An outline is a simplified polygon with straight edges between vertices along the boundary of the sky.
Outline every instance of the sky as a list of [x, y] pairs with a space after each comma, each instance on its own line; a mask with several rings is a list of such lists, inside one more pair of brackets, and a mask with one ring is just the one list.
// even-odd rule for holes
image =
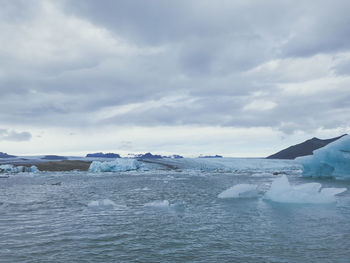
[[195, 156], [201, 154], [217, 154], [236, 157], [262, 157], [312, 137], [329, 138], [350, 132], [350, 11], [350, 0], [289, 1], [259, 0], [179, 0], [175, 1], [153, 0], [0, 0], [0, 151], [20, 155], [52, 154], [83, 155], [89, 152], [116, 152], [121, 154], [150, 152], [161, 154], [181, 154], [185, 156]]

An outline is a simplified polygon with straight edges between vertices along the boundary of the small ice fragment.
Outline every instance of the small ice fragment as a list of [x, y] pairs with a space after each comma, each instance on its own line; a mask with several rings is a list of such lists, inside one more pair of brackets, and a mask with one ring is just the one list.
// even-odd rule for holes
[[254, 173], [250, 176], [255, 177], [271, 177], [274, 175], [272, 173], [262, 172], [260, 173]]
[[248, 198], [257, 197], [257, 185], [251, 184], [237, 184], [224, 191], [218, 195], [218, 198]]
[[117, 206], [114, 202], [109, 199], [104, 199], [102, 200], [95, 200], [88, 203], [88, 207], [91, 208], [97, 208], [101, 209], [114, 208]]
[[144, 206], [146, 207], [161, 208], [169, 208], [170, 204], [169, 206], [169, 201], [167, 200], [155, 200], [157, 201], [150, 202], [145, 204]]
[[175, 202], [175, 203], [170, 205], [170, 208], [174, 210], [179, 212], [183, 212], [185, 209], [186, 204], [183, 200], [182, 202]]
[[30, 172], [35, 173], [36, 173], [40, 172], [38, 168], [37, 167], [33, 165], [33, 166], [30, 167]]

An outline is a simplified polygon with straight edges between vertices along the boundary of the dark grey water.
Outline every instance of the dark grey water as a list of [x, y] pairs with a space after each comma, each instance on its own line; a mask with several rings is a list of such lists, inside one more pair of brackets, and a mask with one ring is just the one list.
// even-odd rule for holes
[[[247, 168], [233, 172], [224, 172], [185, 170], [179, 172], [171, 171], [158, 171], [95, 174], [81, 173], [45, 173], [37, 175], [22, 174], [0, 179], [0, 262], [258, 262], [350, 262], [350, 196], [349, 191], [337, 197], [337, 203], [325, 205], [282, 204], [265, 201], [261, 198], [221, 200], [216, 197], [220, 192], [237, 183], [252, 183], [260, 185], [261, 195], [275, 176], [264, 172], [272, 170], [252, 163], [252, 169]], [[292, 183], [314, 182], [315, 180], [299, 178], [295, 167], [282, 163], [278, 168], [286, 172]], [[345, 181], [320, 180], [325, 186], [350, 188], [350, 183]], [[158, 204], [150, 203], [158, 200], [163, 202]]]

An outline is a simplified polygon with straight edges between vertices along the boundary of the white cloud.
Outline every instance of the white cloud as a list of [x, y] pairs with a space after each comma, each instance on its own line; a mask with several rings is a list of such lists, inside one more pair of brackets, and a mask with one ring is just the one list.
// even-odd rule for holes
[[65, 71], [94, 67], [102, 61], [106, 59], [137, 55], [139, 54], [159, 52], [157, 48], [140, 48], [136, 45], [110, 32], [105, 28], [97, 26], [84, 19], [74, 16], [68, 15], [63, 12], [59, 2], [50, 0], [48, 1], [39, 1], [35, 15], [23, 23], [13, 23], [7, 20], [2, 20], [0, 26], [2, 34], [0, 36], [0, 54], [4, 55], [10, 67], [6, 68], [11, 71], [20, 70], [32, 71], [32, 75], [41, 74], [55, 74]]
[[[290, 83], [278, 84], [279, 88], [287, 95], [304, 96], [308, 96], [319, 95], [323, 93], [326, 94], [330, 92], [332, 93], [345, 92], [346, 93], [348, 89], [346, 88], [350, 83], [350, 76], [344, 76], [342, 77], [329, 77], [321, 78], [303, 82]], [[329, 99], [325, 95], [322, 99]]]
[[246, 105], [243, 109], [245, 111], [263, 111], [270, 110], [276, 107], [277, 105], [276, 103], [272, 101], [262, 100], [253, 100], [253, 101]]
[[[350, 111], [350, 73], [349, 68], [350, 48], [348, 38], [348, 1], [322, 1], [315, 10], [313, 3], [289, 1], [278, 2], [238, 1], [180, 1], [164, 2], [159, 0], [142, 2], [105, 0], [103, 4], [93, 0], [46, 0], [18, 1], [4, 1], [0, 13], [0, 108], [0, 126], [31, 132], [36, 140], [24, 141], [20, 148], [25, 152], [42, 151], [79, 152], [78, 147], [73, 147], [72, 138], [79, 141], [77, 135], [64, 136], [60, 129], [71, 129], [82, 138], [78, 145], [83, 149], [86, 141], [92, 140], [96, 151], [129, 146], [136, 150], [165, 151], [169, 145], [179, 153], [192, 151], [199, 152], [236, 153], [237, 145], [221, 142], [221, 138], [232, 140], [245, 138], [250, 130], [268, 129], [266, 136], [276, 139], [279, 135], [297, 139], [310, 135], [315, 136], [325, 130], [336, 132], [347, 128]], [[238, 151], [258, 154], [253, 146], [248, 143]], [[49, 142], [55, 137], [71, 143], [58, 145]], [[95, 129], [103, 131], [112, 128], [119, 131], [117, 139], [113, 132], [89, 132]], [[4, 141], [10, 151], [19, 143]], [[239, 132], [245, 130], [241, 137], [232, 137], [229, 133]], [[44, 132], [41, 143], [38, 136], [42, 128]], [[204, 137], [200, 136], [202, 128]]]
[[264, 156], [265, 152], [269, 150], [274, 142], [280, 138], [280, 132], [267, 128], [239, 128], [203, 126], [159, 126], [153, 127], [121, 126], [109, 126], [102, 129], [95, 128], [81, 129], [61, 129], [57, 128], [37, 129], [32, 131], [34, 135], [31, 142], [23, 142], [19, 144], [15, 142], [2, 142], [2, 151], [14, 154], [26, 154], [24, 155], [47, 154], [84, 155], [89, 152], [103, 151], [106, 152], [116, 152], [125, 155], [129, 153], [142, 153], [150, 151], [153, 153], [166, 154], [182, 154], [186, 156], [196, 157], [200, 154], [222, 154], [226, 156]]
[[32, 136], [31, 133], [27, 132], [28, 131], [22, 132], [18, 132], [14, 130], [2, 129], [0, 129], [0, 141], [16, 141], [14, 142], [22, 141], [28, 141], [30, 140]]

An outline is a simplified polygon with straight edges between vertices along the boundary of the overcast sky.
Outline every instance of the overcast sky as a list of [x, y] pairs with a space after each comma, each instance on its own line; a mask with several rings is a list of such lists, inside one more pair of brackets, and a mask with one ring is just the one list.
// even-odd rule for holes
[[78, 155], [99, 151], [111, 151], [124, 154], [148, 151], [165, 154], [177, 153], [192, 156], [199, 154], [222, 154], [226, 156], [265, 156], [285, 147], [315, 136], [323, 138], [335, 137], [350, 130], [350, 0], [315, 1], [185, 0], [168, 1], [160, 0], [99, 0], [0, 0], [0, 151], [16, 154], [71, 154]]

